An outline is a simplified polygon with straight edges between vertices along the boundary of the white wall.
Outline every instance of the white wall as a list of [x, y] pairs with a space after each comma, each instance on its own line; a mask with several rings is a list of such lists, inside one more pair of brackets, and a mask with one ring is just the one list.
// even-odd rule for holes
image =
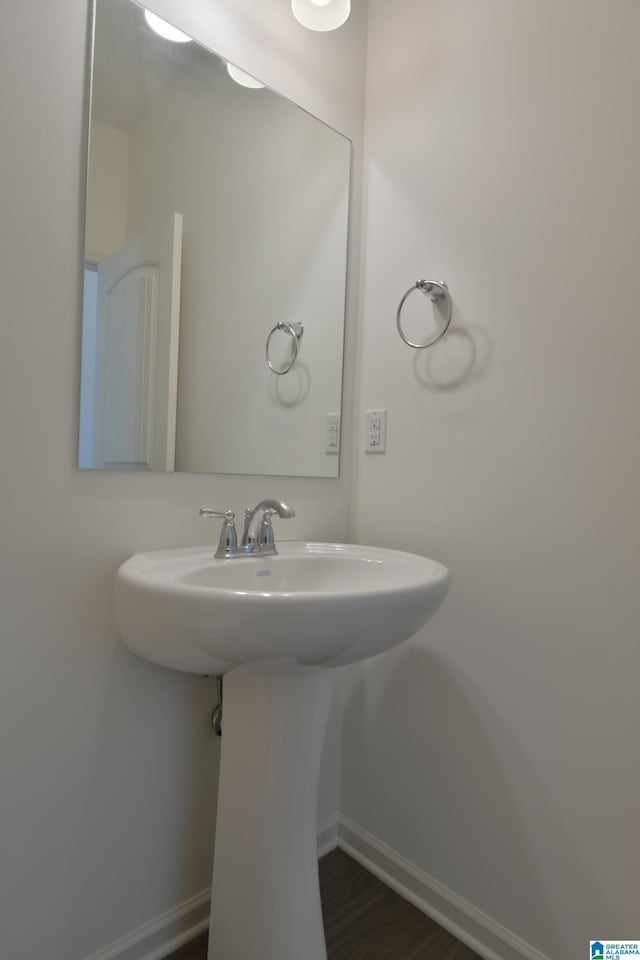
[[[483, 0], [370, 0], [366, 129], [363, 335], [359, 408], [389, 407], [387, 457], [358, 458], [353, 538], [429, 554], [451, 566], [451, 595], [432, 623], [412, 642], [356, 671], [346, 706], [342, 812], [446, 886], [555, 960], [579, 960], [596, 936], [638, 937], [638, 732], [640, 508], [638, 263], [640, 138], [636, 97], [640, 79], [640, 5], [630, 0]], [[448, 281], [455, 301], [454, 331], [441, 349], [418, 353], [403, 345], [395, 330], [395, 306], [409, 285], [424, 276]], [[455, 385], [475, 349], [472, 372]]]
[[[214, 695], [212, 682], [170, 673], [131, 658], [122, 648], [112, 618], [112, 578], [119, 563], [136, 550], [214, 540], [215, 533], [196, 518], [199, 505], [242, 507], [268, 493], [284, 497], [298, 512], [287, 528], [288, 535], [341, 539], [347, 534], [350, 475], [328, 481], [88, 473], [76, 471], [80, 354], [86, 6], [83, 0], [36, 1], [6, 0], [0, 14], [0, 114], [4, 120], [0, 173], [3, 197], [0, 255], [2, 322], [0, 329], [0, 447], [2, 454], [0, 589], [0, 770], [1, 953], [12, 960], [79, 960], [208, 885], [210, 873], [213, 801], [218, 745], [207, 726]], [[240, 0], [162, 0], [155, 8], [292, 97], [360, 143], [364, 31], [363, 14], [356, 10], [348, 27], [333, 37], [320, 37], [295, 26], [287, 2]], [[335, 762], [328, 762], [323, 783], [321, 814], [335, 811], [338, 783]], [[330, 761], [334, 761], [340, 732], [334, 728]]]
[[90, 144], [91, 190], [87, 198], [86, 227], [86, 258], [97, 262], [116, 251], [127, 242], [127, 218], [130, 140], [128, 134], [102, 123], [94, 122], [91, 131]]

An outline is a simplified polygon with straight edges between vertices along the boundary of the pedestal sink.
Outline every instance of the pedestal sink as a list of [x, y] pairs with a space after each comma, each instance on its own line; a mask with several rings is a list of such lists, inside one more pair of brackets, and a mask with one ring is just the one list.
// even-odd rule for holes
[[333, 668], [368, 658], [407, 640], [428, 620], [447, 594], [449, 575], [444, 565], [423, 557], [381, 548], [325, 543], [281, 542], [277, 556], [214, 560], [211, 546], [136, 554], [118, 570], [115, 599], [117, 620], [124, 641], [135, 654], [169, 668], [196, 673], [225, 674], [223, 734], [213, 880], [209, 960], [326, 960], [318, 881], [316, 842], [316, 801], [320, 758], [331, 697]]

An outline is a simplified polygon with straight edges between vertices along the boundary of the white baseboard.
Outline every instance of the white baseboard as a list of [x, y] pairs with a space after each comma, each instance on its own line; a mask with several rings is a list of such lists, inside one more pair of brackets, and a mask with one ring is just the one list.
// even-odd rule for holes
[[209, 926], [210, 890], [205, 890], [91, 955], [85, 960], [161, 960], [204, 931]]
[[[210, 901], [210, 888], [202, 892], [94, 953], [85, 960], [163, 960], [180, 947], [206, 930], [209, 925]], [[338, 844], [338, 828], [339, 818], [338, 813], [318, 823], [318, 857], [323, 856], [336, 848]]]
[[405, 899], [410, 902], [486, 960], [550, 960], [545, 955], [407, 860], [347, 817], [340, 815], [338, 819], [338, 846]]
[[339, 814], [337, 813], [332, 816], [318, 823], [318, 857], [321, 858], [338, 847]]
[[[318, 823], [318, 857], [324, 856], [338, 846], [388, 886], [442, 926], [486, 960], [550, 960], [545, 955], [430, 876], [347, 817], [337, 814]], [[85, 960], [163, 960], [181, 946], [205, 931], [209, 925], [210, 893], [207, 889], [91, 955]]]

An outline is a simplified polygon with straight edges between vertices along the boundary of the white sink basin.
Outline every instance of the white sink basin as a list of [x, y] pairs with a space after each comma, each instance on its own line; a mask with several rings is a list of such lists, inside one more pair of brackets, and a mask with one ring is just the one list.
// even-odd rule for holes
[[134, 556], [119, 569], [116, 584], [116, 617], [124, 641], [134, 653], [164, 666], [188, 672], [220, 674], [253, 661], [292, 660], [302, 665], [339, 666], [369, 657], [400, 643], [415, 633], [438, 607], [447, 592], [449, 577], [446, 567], [430, 559], [393, 550], [364, 546], [319, 543], [279, 542], [279, 555], [263, 558], [214, 559], [211, 546], [150, 552]]
[[223, 735], [218, 798], [209, 960], [326, 960], [317, 870], [316, 805], [320, 759], [332, 695], [332, 668], [367, 658], [409, 639], [429, 618], [446, 596], [450, 574], [442, 564], [413, 554], [365, 546], [280, 541], [278, 556], [214, 559], [212, 546], [140, 553], [123, 564], [116, 577], [116, 617], [125, 643], [135, 654], [171, 669], [206, 674], [224, 674]]

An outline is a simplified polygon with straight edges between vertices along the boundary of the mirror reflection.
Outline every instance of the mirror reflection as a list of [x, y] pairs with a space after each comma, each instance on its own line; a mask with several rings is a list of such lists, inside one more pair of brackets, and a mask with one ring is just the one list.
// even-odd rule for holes
[[350, 142], [328, 126], [183, 35], [169, 40], [157, 32], [133, 0], [96, 0], [87, 194], [79, 466], [89, 468], [337, 477], [344, 330]]

